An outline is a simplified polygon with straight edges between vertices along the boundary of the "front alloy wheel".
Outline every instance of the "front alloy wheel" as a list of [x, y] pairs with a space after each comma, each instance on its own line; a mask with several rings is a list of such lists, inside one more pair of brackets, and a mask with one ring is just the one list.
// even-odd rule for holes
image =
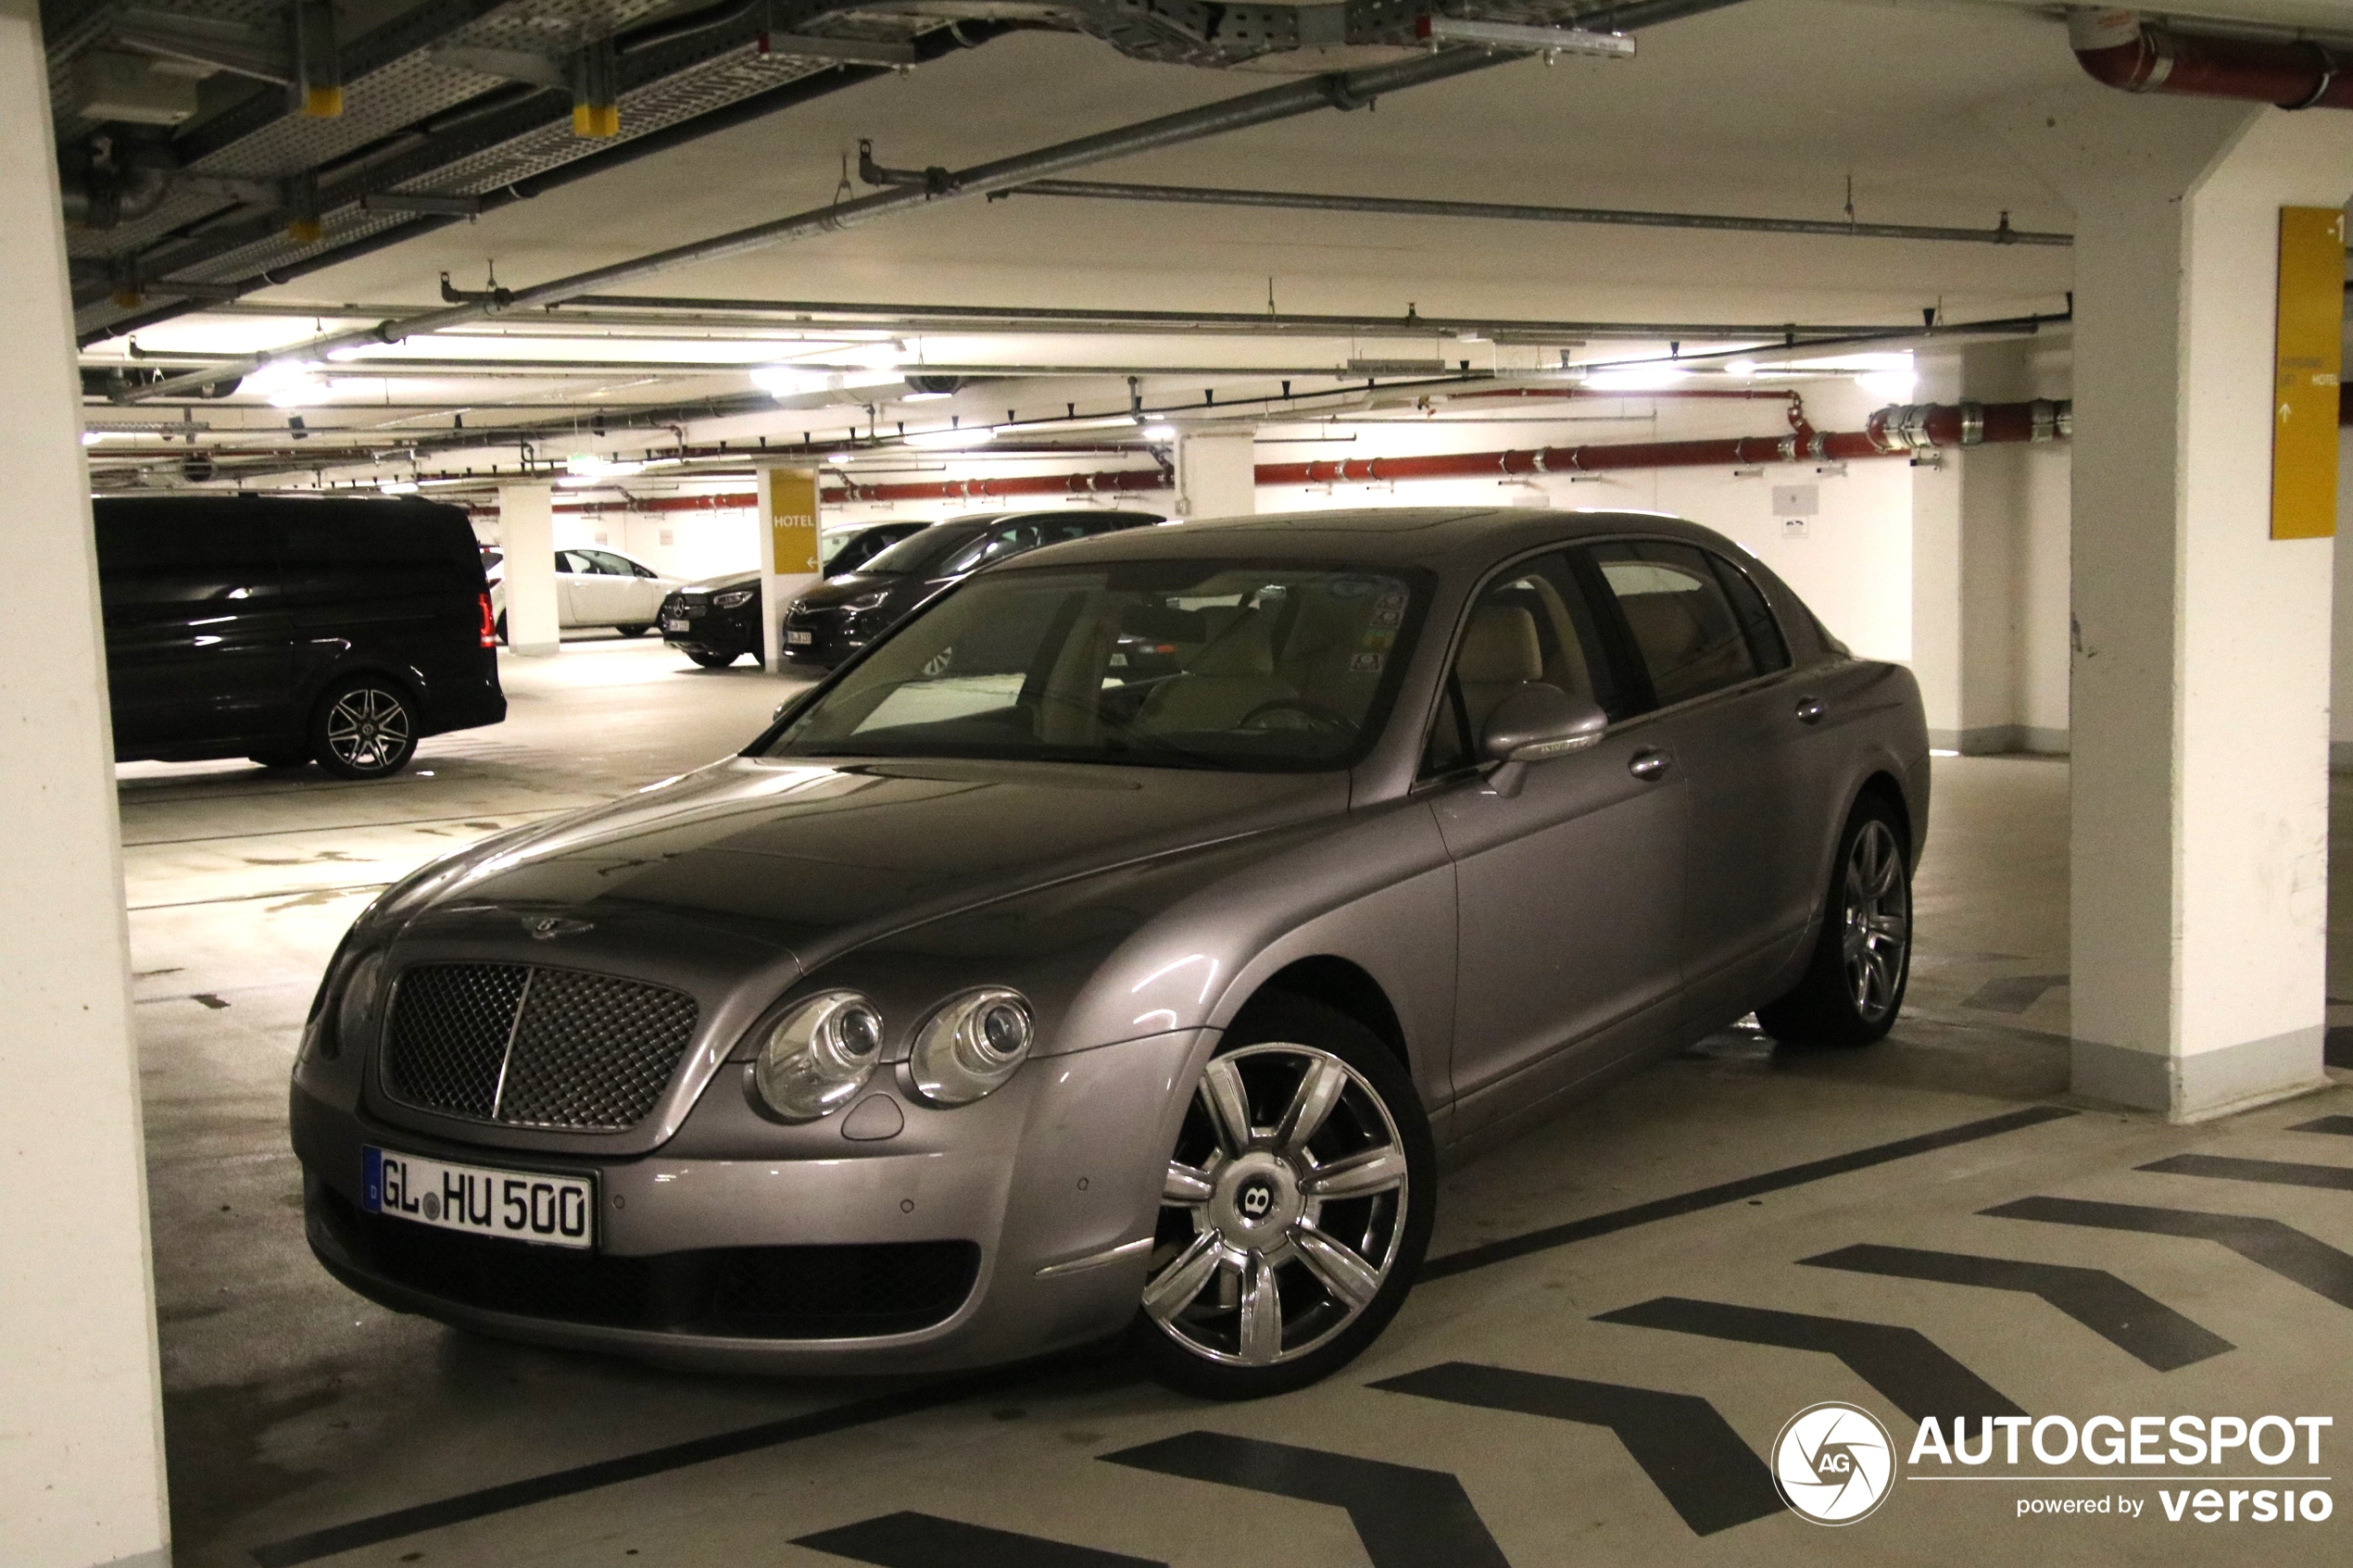
[[1282, 1017], [1260, 1016], [1285, 1037], [1241, 1045], [1209, 1061], [1164, 1175], [1161, 1212], [1138, 1324], [1138, 1338], [1156, 1375], [1183, 1390], [1214, 1398], [1258, 1397], [1314, 1383], [1354, 1357], [1396, 1311], [1427, 1246], [1432, 1192], [1428, 1135], [1407, 1076], [1388, 1047], [1348, 1018], [1318, 1005], [1280, 997]]

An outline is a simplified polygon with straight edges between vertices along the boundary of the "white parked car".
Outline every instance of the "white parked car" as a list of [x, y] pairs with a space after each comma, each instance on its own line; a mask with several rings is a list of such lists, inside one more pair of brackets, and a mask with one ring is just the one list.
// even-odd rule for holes
[[[554, 553], [560, 629], [610, 626], [628, 636], [643, 635], [658, 621], [662, 599], [683, 583], [618, 551], [600, 546], [560, 548]], [[507, 641], [502, 550], [485, 546], [483, 556], [500, 642]]]

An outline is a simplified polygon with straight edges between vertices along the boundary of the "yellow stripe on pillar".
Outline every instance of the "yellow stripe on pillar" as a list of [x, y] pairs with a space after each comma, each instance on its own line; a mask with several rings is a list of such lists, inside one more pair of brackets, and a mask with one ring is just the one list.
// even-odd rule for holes
[[2341, 374], [2347, 241], [2343, 208], [2287, 207], [2281, 210], [2275, 367], [2271, 537], [2277, 540], [2330, 537], [2334, 533], [2337, 498], [2339, 379]]

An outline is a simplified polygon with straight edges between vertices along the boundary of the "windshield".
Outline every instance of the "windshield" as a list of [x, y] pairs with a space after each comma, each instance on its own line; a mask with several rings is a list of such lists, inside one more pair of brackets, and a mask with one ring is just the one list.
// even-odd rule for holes
[[920, 531], [873, 558], [861, 570], [869, 573], [927, 574], [955, 548], [975, 537], [984, 525], [977, 524], [963, 526], [935, 525]]
[[1418, 618], [1419, 575], [1313, 565], [1226, 561], [1151, 562], [982, 574], [900, 628], [776, 734], [768, 757], [968, 757], [1125, 763], [1241, 771], [1304, 771], [1351, 766], [1378, 734]]

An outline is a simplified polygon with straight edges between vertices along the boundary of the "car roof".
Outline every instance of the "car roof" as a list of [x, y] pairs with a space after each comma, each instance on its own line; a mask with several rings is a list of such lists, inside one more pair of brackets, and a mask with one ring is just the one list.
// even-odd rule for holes
[[1269, 514], [1185, 521], [1154, 528], [1114, 532], [1025, 554], [999, 570], [1032, 570], [1092, 562], [1231, 557], [1262, 560], [1346, 561], [1371, 565], [1476, 566], [1519, 550], [1556, 540], [1640, 533], [1668, 535], [1724, 548], [1728, 541], [1700, 526], [1664, 513], [1630, 510], [1556, 510], [1516, 508], [1390, 508]]

